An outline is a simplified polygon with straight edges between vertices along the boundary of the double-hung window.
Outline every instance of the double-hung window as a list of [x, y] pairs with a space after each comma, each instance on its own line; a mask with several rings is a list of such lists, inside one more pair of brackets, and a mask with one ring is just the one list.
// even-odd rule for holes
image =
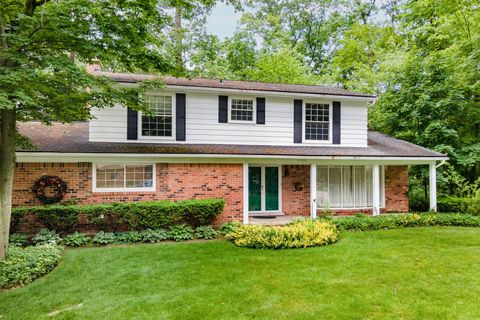
[[151, 115], [142, 115], [141, 124], [141, 136], [160, 137], [172, 137], [173, 119], [173, 109], [172, 96], [166, 95], [154, 95], [150, 94], [145, 97], [146, 102], [151, 113]]
[[254, 122], [254, 116], [255, 106], [254, 99], [244, 99], [232, 98], [230, 105], [230, 120], [234, 122]]
[[93, 172], [93, 182], [94, 180], [93, 190], [98, 192], [123, 191], [155, 191], [155, 168], [154, 164], [95, 164]]
[[328, 141], [330, 138], [330, 105], [323, 103], [305, 103], [305, 140], [322, 141]]

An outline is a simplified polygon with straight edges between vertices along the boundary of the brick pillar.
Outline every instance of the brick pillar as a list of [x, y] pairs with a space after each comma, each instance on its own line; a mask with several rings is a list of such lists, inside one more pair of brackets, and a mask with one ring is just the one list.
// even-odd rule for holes
[[409, 208], [408, 189], [408, 165], [402, 165], [400, 166], [385, 166], [385, 212], [408, 212]]

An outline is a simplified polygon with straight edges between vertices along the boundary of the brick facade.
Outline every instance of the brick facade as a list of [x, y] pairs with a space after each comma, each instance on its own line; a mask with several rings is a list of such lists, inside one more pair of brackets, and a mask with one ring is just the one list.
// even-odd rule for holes
[[13, 190], [13, 206], [27, 206], [40, 204], [32, 194], [31, 188], [35, 181], [42, 175], [56, 175], [63, 179], [68, 185], [68, 191], [63, 201], [73, 201], [79, 204], [88, 204], [116, 202], [159, 200], [167, 199], [172, 200], [177, 200], [199, 198], [222, 198], [226, 200], [225, 212], [218, 218], [218, 223], [230, 220], [241, 220], [243, 215], [242, 201], [243, 197], [243, 166], [239, 164], [172, 164], [160, 163], [156, 165], [156, 192], [92, 192], [92, 163], [20, 163], [16, 165]]
[[[65, 197], [65, 201], [73, 201], [79, 204], [158, 200], [168, 199], [173, 200], [216, 197], [226, 199], [225, 212], [217, 219], [216, 224], [231, 220], [242, 221], [243, 211], [243, 166], [239, 164], [172, 164], [160, 163], [156, 165], [156, 192], [92, 192], [92, 163], [18, 163], [15, 172], [13, 194], [13, 206], [27, 206], [40, 204], [31, 193], [31, 188], [35, 180], [42, 175], [57, 175], [68, 183], [68, 192]], [[287, 215], [309, 215], [310, 195], [310, 165], [284, 165], [282, 169], [282, 210]], [[408, 212], [408, 166], [385, 166], [385, 191], [386, 207], [381, 211], [386, 212]], [[359, 212], [371, 213], [371, 210], [362, 210], [354, 209], [332, 212], [336, 214], [351, 214]], [[38, 229], [42, 227], [34, 221], [28, 221], [29, 225]]]

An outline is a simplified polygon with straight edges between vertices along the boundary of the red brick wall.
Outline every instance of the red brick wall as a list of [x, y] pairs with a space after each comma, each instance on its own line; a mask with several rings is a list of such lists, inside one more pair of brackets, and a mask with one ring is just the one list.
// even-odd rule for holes
[[386, 206], [385, 211], [388, 212], [408, 212], [409, 208], [408, 187], [408, 166], [404, 165], [405, 166], [385, 166], [385, 202]]
[[56, 175], [63, 179], [68, 185], [68, 192], [63, 200], [74, 200], [79, 204], [138, 201], [170, 199], [174, 200], [217, 197], [225, 199], [226, 205], [223, 214], [217, 219], [217, 223], [229, 220], [241, 220], [243, 215], [242, 201], [243, 197], [243, 168], [241, 164], [156, 164], [156, 192], [110, 192], [92, 193], [92, 163], [18, 163], [15, 172], [13, 194], [13, 202], [15, 206], [39, 204], [30, 190], [34, 182], [42, 175]]
[[[283, 212], [287, 215], [299, 215], [308, 216], [310, 213], [310, 165], [284, 165], [282, 169], [282, 206]], [[302, 190], [295, 190], [295, 183], [302, 187]]]

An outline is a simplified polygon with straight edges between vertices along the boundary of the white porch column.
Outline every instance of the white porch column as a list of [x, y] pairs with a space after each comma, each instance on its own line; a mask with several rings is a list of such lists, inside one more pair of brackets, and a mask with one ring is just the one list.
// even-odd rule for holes
[[430, 206], [430, 210], [433, 211], [437, 211], [437, 197], [436, 176], [436, 163], [430, 163], [429, 166], [429, 186]]
[[243, 224], [248, 224], [249, 222], [249, 176], [249, 167], [248, 163], [244, 163], [243, 166]]
[[372, 180], [373, 178], [372, 185], [372, 192], [373, 200], [372, 198], [373, 210], [373, 215], [376, 216], [380, 214], [380, 166], [376, 164], [377, 165], [373, 165], [373, 169]]
[[317, 217], [317, 168], [316, 164], [311, 164], [310, 167], [310, 215], [313, 220]]

